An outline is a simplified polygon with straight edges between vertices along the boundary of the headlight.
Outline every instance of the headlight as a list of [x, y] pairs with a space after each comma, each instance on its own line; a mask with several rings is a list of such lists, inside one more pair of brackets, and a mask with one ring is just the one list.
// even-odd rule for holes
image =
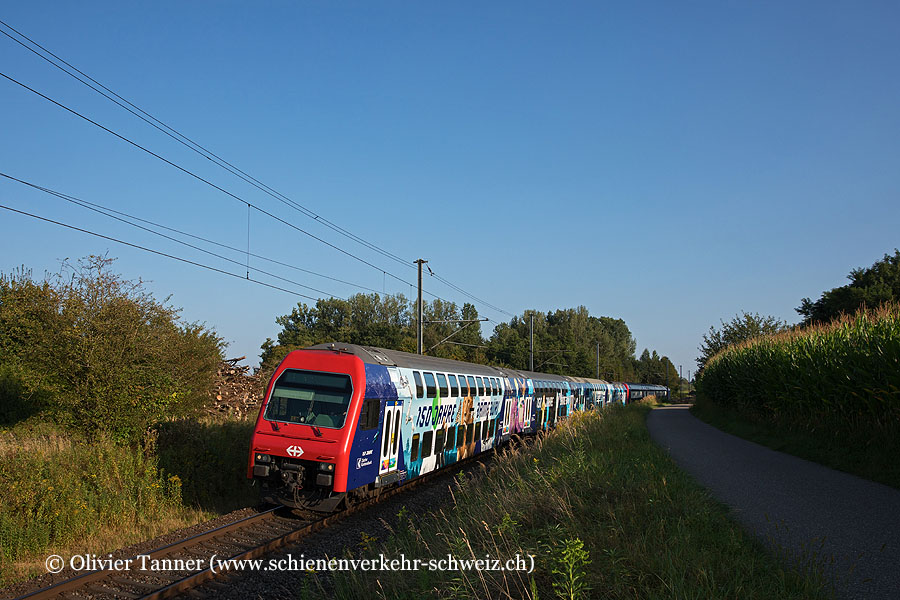
[[255, 456], [255, 462], [258, 463], [267, 463], [271, 462], [272, 458], [270, 455], [260, 453], [256, 453]]
[[327, 472], [332, 472], [334, 469], [334, 464], [330, 463], [320, 463], [319, 466], [319, 470]]

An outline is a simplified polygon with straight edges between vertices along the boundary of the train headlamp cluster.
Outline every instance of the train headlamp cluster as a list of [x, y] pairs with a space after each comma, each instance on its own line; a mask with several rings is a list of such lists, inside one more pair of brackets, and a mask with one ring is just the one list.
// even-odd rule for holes
[[334, 470], [334, 464], [332, 463], [319, 463], [319, 469], [320, 471], [329, 472], [333, 472]]
[[256, 453], [255, 456], [255, 462], [258, 463], [268, 463], [272, 461], [272, 457], [269, 455], [260, 453]]

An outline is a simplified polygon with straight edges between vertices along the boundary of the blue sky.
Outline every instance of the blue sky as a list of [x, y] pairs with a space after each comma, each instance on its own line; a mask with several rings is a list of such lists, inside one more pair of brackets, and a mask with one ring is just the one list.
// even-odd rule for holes
[[[97, 80], [296, 202], [401, 258], [426, 258], [435, 273], [509, 313], [586, 305], [592, 314], [624, 318], [642, 349], [651, 347], [692, 371], [701, 335], [712, 325], [745, 309], [796, 322], [800, 300], [844, 283], [851, 268], [869, 265], [900, 245], [900, 77], [900, 6], [892, 2], [399, 3], [232, 2], [35, 2], [3, 6], [0, 18]], [[13, 84], [0, 78], [1, 171], [77, 197], [245, 249], [247, 241], [247, 207]], [[205, 321], [231, 342], [228, 355], [257, 358], [259, 343], [277, 333], [276, 316], [287, 313], [299, 298], [0, 210], [0, 270], [58, 271], [59, 260], [109, 252], [125, 277], [145, 279], [157, 297], [169, 296], [189, 320]], [[0, 70], [245, 199], [413, 283], [416, 272], [350, 241], [244, 183], [146, 125], [1, 35]], [[411, 288], [257, 213], [250, 220], [250, 251], [377, 290], [411, 295]], [[0, 203], [242, 274], [243, 270], [12, 182], [0, 181]], [[255, 265], [343, 298], [361, 289], [250, 260]], [[428, 277], [425, 288], [459, 304], [469, 299]], [[499, 323], [509, 316], [479, 305], [481, 313]]]

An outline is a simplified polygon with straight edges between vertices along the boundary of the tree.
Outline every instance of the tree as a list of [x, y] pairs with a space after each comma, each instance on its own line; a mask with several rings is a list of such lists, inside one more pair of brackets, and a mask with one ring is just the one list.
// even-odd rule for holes
[[809, 298], [803, 298], [800, 307], [795, 309], [803, 318], [802, 325], [828, 322], [843, 314], [851, 314], [864, 307], [875, 308], [885, 303], [900, 301], [900, 250], [895, 249], [894, 256], [886, 254], [882, 260], [865, 269], [860, 268], [852, 270], [848, 276], [849, 284], [824, 292], [818, 300], [814, 302]]
[[708, 333], [703, 335], [702, 342], [700, 349], [701, 355], [697, 360], [698, 367], [702, 370], [708, 360], [728, 346], [743, 341], [762, 336], [769, 335], [783, 331], [790, 327], [787, 323], [772, 316], [761, 316], [757, 313], [752, 314], [745, 311], [735, 317], [727, 323], [720, 321], [722, 325], [721, 330], [711, 326]]
[[376, 294], [356, 294], [345, 300], [333, 298], [319, 299], [314, 308], [300, 302], [289, 314], [276, 317], [276, 323], [282, 326], [276, 340], [268, 339], [262, 344], [261, 366], [265, 369], [274, 367], [291, 350], [333, 341], [411, 351], [415, 350], [415, 332], [410, 303], [402, 294], [381, 296]]

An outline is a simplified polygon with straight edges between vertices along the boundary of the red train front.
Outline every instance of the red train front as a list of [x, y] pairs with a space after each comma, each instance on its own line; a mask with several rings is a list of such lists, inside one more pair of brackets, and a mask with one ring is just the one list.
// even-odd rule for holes
[[297, 508], [331, 511], [343, 504], [346, 495], [349, 451], [356, 427], [365, 388], [365, 368], [361, 359], [353, 355], [329, 350], [304, 350], [290, 353], [278, 367], [269, 383], [251, 443], [247, 476], [261, 482], [264, 500]]

